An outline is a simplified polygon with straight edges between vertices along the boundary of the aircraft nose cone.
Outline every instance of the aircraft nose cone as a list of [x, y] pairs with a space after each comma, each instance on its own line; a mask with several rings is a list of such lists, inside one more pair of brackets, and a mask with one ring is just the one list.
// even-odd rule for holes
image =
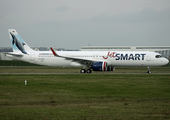
[[166, 64], [170, 63], [169, 62], [168, 58], [167, 60], [166, 58]]
[[162, 62], [165, 66], [166, 65], [169, 63], [169, 60], [165, 58]]

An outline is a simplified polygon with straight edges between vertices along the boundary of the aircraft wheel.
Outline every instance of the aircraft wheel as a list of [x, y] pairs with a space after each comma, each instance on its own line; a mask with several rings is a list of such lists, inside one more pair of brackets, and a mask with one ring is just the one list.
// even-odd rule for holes
[[81, 73], [86, 73], [86, 70], [85, 69], [81, 69], [80, 72]]
[[147, 73], [150, 74], [151, 74], [151, 71], [149, 66], [147, 67], [148, 69]]
[[87, 73], [91, 73], [92, 72], [91, 69], [87, 69]]

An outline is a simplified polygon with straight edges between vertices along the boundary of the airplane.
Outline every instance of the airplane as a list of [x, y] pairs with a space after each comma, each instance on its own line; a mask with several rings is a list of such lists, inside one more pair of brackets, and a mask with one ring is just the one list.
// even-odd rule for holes
[[147, 73], [151, 73], [150, 67], [161, 66], [165, 65], [169, 63], [169, 60], [163, 57], [161, 57], [161, 54], [155, 52], [143, 51], [56, 51], [51, 47], [50, 46], [51, 51], [35, 51], [31, 49], [28, 45], [20, 36], [15, 29], [8, 29], [9, 36], [12, 44], [13, 52], [8, 52], [4, 54], [15, 59], [32, 63], [40, 65], [50, 66], [67, 67], [82, 67], [82, 68], [79, 73], [90, 73], [93, 71], [114, 71], [116, 66], [117, 67], [126, 67], [130, 66], [141, 67], [147, 67], [148, 69]]

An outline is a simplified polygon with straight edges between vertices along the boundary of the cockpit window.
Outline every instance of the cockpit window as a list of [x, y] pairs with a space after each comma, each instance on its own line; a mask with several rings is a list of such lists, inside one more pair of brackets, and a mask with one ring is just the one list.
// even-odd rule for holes
[[157, 55], [154, 57], [158, 58], [161, 58], [161, 55]]

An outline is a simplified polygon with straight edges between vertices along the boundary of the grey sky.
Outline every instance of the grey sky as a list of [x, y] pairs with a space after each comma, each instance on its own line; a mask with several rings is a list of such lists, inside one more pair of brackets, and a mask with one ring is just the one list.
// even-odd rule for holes
[[74, 49], [79, 49], [83, 46], [87, 46], [91, 43], [91, 46], [170, 46], [170, 0], [36, 0], [1, 0], [0, 3], [0, 47], [8, 47], [11, 45], [7, 31], [7, 29], [14, 28], [27, 43], [30, 46], [43, 46], [47, 47], [51, 46], [59, 48]]

